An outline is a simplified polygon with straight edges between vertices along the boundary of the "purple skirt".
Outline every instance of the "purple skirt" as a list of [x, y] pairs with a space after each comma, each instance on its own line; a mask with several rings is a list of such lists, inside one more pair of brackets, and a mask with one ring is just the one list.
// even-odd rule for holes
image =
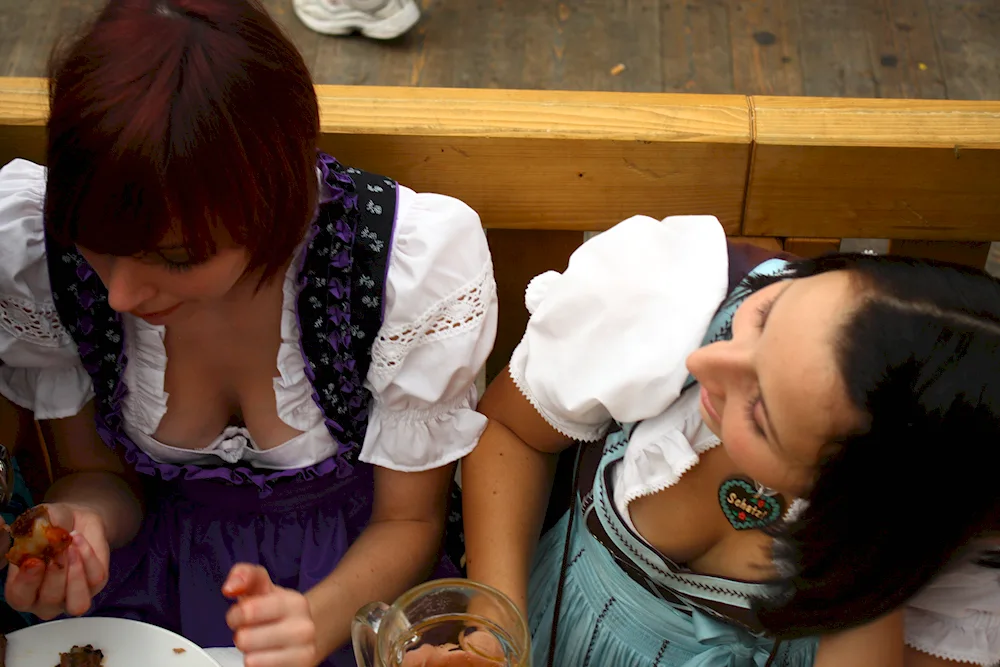
[[[372, 466], [358, 464], [346, 481], [329, 475], [305, 481], [291, 479], [273, 486], [264, 499], [253, 485], [234, 485], [222, 480], [151, 480], [147, 490], [147, 513], [140, 531], [131, 543], [112, 552], [109, 583], [95, 601], [90, 614], [133, 619], [161, 626], [207, 648], [233, 646], [232, 632], [226, 624], [225, 615], [232, 603], [221, 594], [222, 585], [233, 564], [243, 562], [265, 566], [276, 585], [305, 592], [329, 575], [370, 519], [373, 484]], [[346, 646], [323, 663], [331, 667], [355, 667], [350, 646]]]

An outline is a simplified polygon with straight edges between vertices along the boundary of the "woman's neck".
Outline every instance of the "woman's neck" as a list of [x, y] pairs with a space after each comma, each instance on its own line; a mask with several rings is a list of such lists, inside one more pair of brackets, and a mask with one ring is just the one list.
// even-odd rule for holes
[[252, 274], [245, 276], [222, 298], [200, 303], [192, 310], [191, 315], [180, 322], [168, 326], [168, 330], [180, 332], [192, 329], [213, 330], [226, 329], [245, 332], [253, 331], [262, 327], [271, 329], [275, 317], [280, 317], [284, 299], [284, 283], [291, 259], [282, 268], [271, 277], [262, 282], [259, 274]]

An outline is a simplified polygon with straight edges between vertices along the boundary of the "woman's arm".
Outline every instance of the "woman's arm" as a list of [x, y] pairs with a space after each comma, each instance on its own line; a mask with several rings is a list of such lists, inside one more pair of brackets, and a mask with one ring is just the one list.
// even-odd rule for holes
[[317, 652], [319, 656], [327, 656], [350, 640], [350, 625], [357, 610], [369, 602], [380, 600], [390, 603], [401, 594], [427, 577], [437, 561], [445, 523], [448, 492], [454, 472], [454, 465], [422, 472], [399, 472], [379, 467], [375, 467], [375, 496], [371, 521], [361, 535], [351, 546], [332, 574], [306, 594], [316, 627]]
[[462, 461], [464, 518], [468, 571], [470, 578], [492, 586], [506, 593], [525, 612], [527, 608], [527, 591], [531, 560], [547, 504], [557, 454], [571, 445], [572, 440], [554, 430], [539, 414], [517, 388], [505, 368], [485, 393], [477, 409], [491, 420], [476, 449]]
[[904, 645], [903, 630], [903, 612], [896, 612], [873, 623], [845, 632], [823, 637], [820, 641], [819, 649], [814, 667], [841, 667], [846, 664], [855, 667], [961, 667], [968, 664], [935, 657]]
[[904, 667], [968, 667], [969, 663], [962, 663], [935, 657], [919, 651], [911, 647], [905, 647]]
[[866, 625], [842, 632], [824, 636], [820, 640], [819, 647], [814, 667], [842, 667], [846, 665], [853, 667], [910, 667], [932, 667], [935, 663], [914, 663], [904, 662], [903, 611], [897, 611]]
[[[45, 495], [50, 521], [74, 533], [74, 540], [68, 551], [51, 564], [28, 562], [21, 568], [12, 566], [6, 582], [6, 597], [11, 606], [22, 611], [29, 611], [44, 619], [49, 619], [64, 613], [79, 615], [87, 611], [93, 598], [107, 582], [111, 547], [126, 543], [135, 535], [142, 520], [142, 509], [137, 483], [126, 471], [119, 459], [99, 438], [94, 425], [93, 402], [72, 417], [44, 422], [42, 428], [46, 442], [50, 444], [56, 481]], [[0, 396], [0, 414], [10, 414], [14, 407]]]
[[94, 406], [90, 401], [76, 416], [42, 422], [41, 427], [46, 441], [51, 447], [55, 482], [45, 495], [45, 503], [64, 503], [91, 511], [101, 520], [110, 546], [115, 547], [124, 545], [134, 537], [141, 523], [143, 514], [140, 486], [134, 473], [127, 472], [119, 458], [100, 438], [95, 429]]
[[[51, 455], [55, 482], [43, 496], [46, 503], [66, 503], [92, 510], [99, 517], [106, 528], [108, 539], [112, 546], [119, 546], [130, 541], [137, 531], [142, 518], [139, 485], [134, 474], [127, 473], [119, 458], [100, 439], [95, 427], [93, 402], [89, 402], [76, 416], [62, 419], [42, 421], [40, 426]], [[0, 395], [0, 443], [10, 447], [17, 441], [20, 409]]]

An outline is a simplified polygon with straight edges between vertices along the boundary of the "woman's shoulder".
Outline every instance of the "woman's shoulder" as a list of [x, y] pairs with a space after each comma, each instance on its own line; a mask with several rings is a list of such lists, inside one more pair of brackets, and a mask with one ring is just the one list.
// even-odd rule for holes
[[7, 223], [12, 213], [19, 212], [23, 214], [30, 212], [40, 214], [44, 202], [46, 171], [44, 167], [30, 161], [18, 158], [0, 167], [0, 199], [5, 206], [3, 222]]
[[[45, 254], [44, 218], [45, 168], [25, 160], [17, 159], [0, 168], [0, 303], [9, 316], [10, 307], [21, 309], [36, 304], [50, 304], [52, 299]], [[3, 320], [10, 323], [8, 317]]]
[[386, 274], [384, 333], [390, 332], [390, 338], [402, 332], [422, 331], [428, 335], [402, 336], [416, 345], [469, 332], [492, 337], [495, 326], [481, 327], [494, 305], [496, 289], [490, 252], [479, 216], [471, 207], [456, 198], [432, 193], [418, 193], [404, 186], [398, 186], [397, 212]]
[[726, 245], [722, 225], [712, 216], [677, 216], [660, 220], [637, 215], [588, 240], [573, 254], [565, 271], [539, 275], [528, 287], [524, 301], [531, 316], [521, 342], [512, 357], [509, 368], [513, 381], [552, 427], [576, 440], [599, 440], [610, 420], [633, 423], [659, 414], [678, 397], [688, 377], [684, 362], [687, 355], [699, 346], [711, 319], [726, 294]]
[[907, 604], [905, 615], [905, 629], [906, 643], [916, 649], [927, 654], [956, 661], [982, 665], [993, 665], [1000, 661], [1000, 569], [979, 564], [978, 558], [966, 558], [945, 570]]
[[52, 298], [45, 248], [44, 216], [45, 168], [25, 160], [16, 160], [0, 168], [0, 394], [21, 407], [33, 411], [36, 419], [56, 419], [76, 415], [92, 395], [91, 381], [80, 362], [74, 342], [61, 323]]
[[27, 160], [16, 159], [0, 168], [0, 229], [4, 242], [0, 250], [7, 252], [15, 249], [11, 245], [19, 238], [33, 240], [41, 237], [43, 233], [43, 215], [45, 192], [45, 168]]
[[485, 417], [475, 412], [477, 375], [491, 350], [496, 335], [498, 308], [492, 261], [478, 214], [462, 201], [441, 194], [418, 193], [397, 184], [397, 210], [386, 276], [384, 318], [371, 350], [372, 362], [366, 380], [374, 399], [360, 460], [403, 472], [426, 470], [456, 461], [473, 449], [486, 425]]
[[389, 282], [396, 289], [408, 291], [415, 289], [429, 301], [445, 298], [462, 285], [487, 273], [492, 274], [492, 263], [484, 229], [476, 211], [459, 199], [441, 194], [415, 191], [400, 184], [397, 188], [397, 210], [387, 276]]

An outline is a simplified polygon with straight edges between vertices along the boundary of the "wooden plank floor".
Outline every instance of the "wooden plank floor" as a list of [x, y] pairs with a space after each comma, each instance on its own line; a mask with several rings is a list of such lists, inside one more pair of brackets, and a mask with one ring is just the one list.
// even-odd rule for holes
[[[1000, 0], [421, 0], [425, 18], [414, 32], [392, 43], [377, 43], [358, 38], [331, 38], [312, 33], [298, 22], [290, 8], [291, 0], [264, 0], [303, 53], [318, 83], [465, 87], [648, 91], [915, 98], [1000, 99]], [[102, 0], [0, 0], [0, 75], [43, 76], [51, 46], [94, 12]]]

